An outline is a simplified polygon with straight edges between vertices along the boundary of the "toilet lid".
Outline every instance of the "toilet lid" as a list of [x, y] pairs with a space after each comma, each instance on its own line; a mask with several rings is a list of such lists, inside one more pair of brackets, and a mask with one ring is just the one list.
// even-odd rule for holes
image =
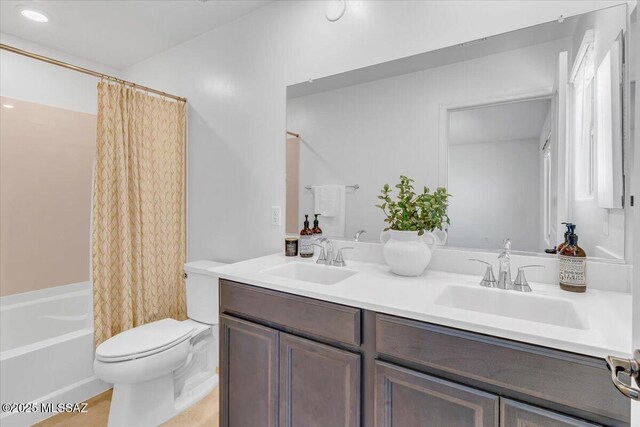
[[173, 319], [167, 318], [130, 329], [114, 336], [110, 338], [98, 346], [96, 350], [96, 358], [101, 361], [112, 362], [135, 359], [148, 356], [170, 348], [190, 338], [193, 332], [193, 326], [187, 322], [181, 322]]

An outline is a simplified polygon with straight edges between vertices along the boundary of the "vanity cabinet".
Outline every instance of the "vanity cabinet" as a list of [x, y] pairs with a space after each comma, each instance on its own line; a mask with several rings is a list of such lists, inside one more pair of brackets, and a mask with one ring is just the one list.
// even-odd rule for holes
[[378, 361], [375, 369], [376, 399], [375, 405], [376, 419], [376, 427], [409, 426], [446, 426], [469, 427], [493, 427], [498, 424], [499, 396], [425, 374]]
[[280, 426], [286, 427], [301, 426], [349, 426], [354, 427], [360, 425], [360, 355], [291, 335], [282, 333], [280, 339], [280, 379], [279, 383], [280, 397]]
[[605, 361], [601, 359], [480, 334], [285, 293], [220, 279], [221, 344], [221, 427], [268, 426], [342, 426], [391, 427], [434, 426], [569, 427], [602, 425], [620, 427], [629, 425], [630, 402], [612, 386]]
[[360, 310], [353, 308], [266, 290], [230, 282], [221, 282], [221, 314], [220, 318], [221, 338], [220, 352], [221, 372], [221, 426], [237, 427], [252, 426], [279, 426], [283, 427], [306, 426], [341, 426], [356, 427], [361, 425], [361, 355], [355, 350], [360, 342]]
[[594, 427], [598, 425], [571, 417], [555, 412], [543, 409], [501, 397], [500, 408], [500, 427], [534, 427], [538, 426], [553, 427]]
[[279, 334], [276, 330], [221, 314], [220, 319], [221, 406], [221, 426], [255, 426], [276, 427], [278, 420], [278, 372]]

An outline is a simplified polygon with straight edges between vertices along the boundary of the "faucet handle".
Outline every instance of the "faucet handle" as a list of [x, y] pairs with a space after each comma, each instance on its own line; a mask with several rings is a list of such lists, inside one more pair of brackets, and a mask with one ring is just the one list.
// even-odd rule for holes
[[321, 249], [320, 253], [316, 262], [318, 264], [322, 264], [326, 263], [326, 259], [324, 250], [324, 246], [314, 243], [312, 243], [313, 245], [318, 247]]
[[353, 247], [344, 247], [338, 249], [336, 257], [333, 263], [334, 266], [344, 267], [346, 264], [344, 260], [342, 252], [343, 250], [354, 249]]
[[473, 261], [481, 263], [487, 265], [487, 268], [484, 276], [480, 283], [481, 286], [486, 287], [492, 287], [492, 288], [497, 286], [497, 282], [493, 272], [492, 265], [488, 262], [477, 259], [469, 259], [469, 261]]
[[532, 290], [528, 283], [527, 279], [526, 279], [524, 270], [527, 268], [545, 268], [545, 265], [526, 265], [518, 268], [518, 272], [515, 280], [512, 287], [514, 290], [522, 292], [531, 292]]

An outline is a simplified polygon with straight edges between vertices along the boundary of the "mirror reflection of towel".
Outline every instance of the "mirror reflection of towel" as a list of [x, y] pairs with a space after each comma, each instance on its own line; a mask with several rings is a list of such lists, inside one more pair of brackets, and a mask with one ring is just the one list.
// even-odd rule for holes
[[346, 185], [323, 185], [314, 187], [315, 213], [320, 214], [320, 226], [323, 231], [323, 235], [333, 237], [344, 237], [346, 230], [345, 205], [346, 197], [345, 199]]

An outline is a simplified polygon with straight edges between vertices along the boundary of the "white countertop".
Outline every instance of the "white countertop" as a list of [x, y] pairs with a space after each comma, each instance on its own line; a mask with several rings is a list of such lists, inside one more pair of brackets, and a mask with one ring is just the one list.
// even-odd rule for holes
[[462, 309], [435, 303], [446, 287], [469, 287], [487, 292], [487, 298], [491, 298], [490, 292], [511, 293], [517, 292], [483, 288], [479, 286], [480, 276], [428, 270], [420, 277], [409, 278], [397, 276], [391, 273], [386, 265], [365, 262], [349, 261], [344, 269], [354, 270], [359, 273], [333, 285], [325, 285], [271, 275], [261, 271], [291, 262], [315, 264], [315, 260], [276, 254], [211, 269], [210, 273], [221, 278], [279, 291], [422, 321], [601, 358], [609, 355], [629, 357], [631, 346], [631, 296], [626, 293], [588, 289], [585, 294], [576, 294], [563, 291], [557, 286], [529, 282], [533, 292], [523, 296], [538, 296], [570, 301], [587, 326], [585, 330]]

